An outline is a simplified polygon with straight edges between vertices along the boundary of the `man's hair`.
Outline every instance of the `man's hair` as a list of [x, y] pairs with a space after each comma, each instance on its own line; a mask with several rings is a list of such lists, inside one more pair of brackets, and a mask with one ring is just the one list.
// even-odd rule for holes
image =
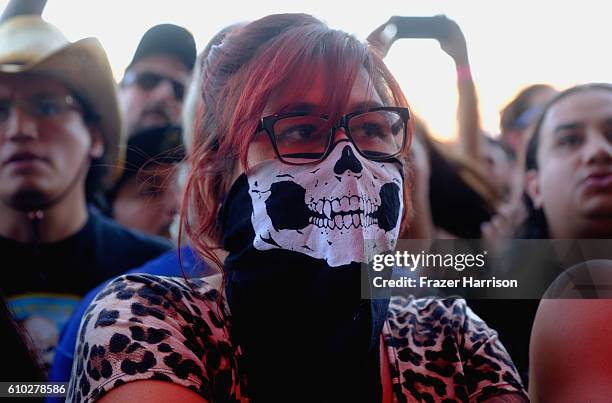
[[531, 99], [539, 92], [547, 90], [553, 90], [553, 87], [546, 84], [534, 84], [523, 89], [500, 111], [500, 128], [503, 133], [515, 127], [520, 117], [531, 108]]

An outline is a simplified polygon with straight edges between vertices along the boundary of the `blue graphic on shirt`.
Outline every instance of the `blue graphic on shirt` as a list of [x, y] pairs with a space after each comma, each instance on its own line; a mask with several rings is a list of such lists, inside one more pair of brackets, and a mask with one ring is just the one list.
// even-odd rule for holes
[[9, 298], [8, 303], [9, 308], [13, 313], [17, 321], [29, 334], [47, 369], [52, 363], [61, 330], [68, 321], [75, 308], [78, 304], [80, 297], [76, 295], [66, 294], [46, 294], [25, 294]]

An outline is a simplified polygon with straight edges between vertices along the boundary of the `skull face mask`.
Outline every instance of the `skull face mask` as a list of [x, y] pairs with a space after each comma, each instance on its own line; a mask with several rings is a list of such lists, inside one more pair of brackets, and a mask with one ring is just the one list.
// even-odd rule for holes
[[[264, 401], [278, 395], [280, 384], [289, 391], [301, 390], [313, 394], [312, 402], [324, 390], [353, 391], [356, 401], [365, 396], [380, 396], [379, 346], [381, 329], [387, 316], [388, 299], [361, 299], [361, 264], [366, 258], [364, 243], [373, 239], [377, 250], [390, 250], [396, 242], [402, 210], [402, 178], [400, 162], [374, 162], [360, 156], [349, 141], [340, 140], [326, 159], [317, 165], [291, 166], [276, 160], [260, 163], [238, 178], [228, 193], [219, 217], [224, 247], [229, 253], [224, 263], [226, 278], [225, 291], [232, 317], [232, 333], [244, 352], [243, 365], [249, 375], [250, 388]], [[306, 370], [320, 361], [326, 363], [313, 372]], [[286, 351], [292, 351], [290, 361], [286, 355]]]
[[346, 139], [336, 144], [331, 154], [317, 166], [292, 166], [273, 160], [260, 164], [247, 174], [250, 195], [253, 207], [252, 223], [255, 233], [253, 244], [257, 250], [283, 249], [298, 252], [319, 259], [324, 259], [330, 267], [365, 262], [365, 241], [372, 241], [377, 251], [392, 250], [398, 237], [402, 206], [402, 177], [398, 163], [371, 161], [361, 157]]

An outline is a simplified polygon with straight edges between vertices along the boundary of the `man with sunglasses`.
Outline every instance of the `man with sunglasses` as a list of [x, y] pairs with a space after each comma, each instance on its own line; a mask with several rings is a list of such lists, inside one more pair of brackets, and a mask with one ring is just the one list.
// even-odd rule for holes
[[194, 66], [196, 55], [196, 48], [193, 36], [184, 28], [170, 24], [160, 24], [149, 29], [142, 38], [121, 82], [120, 95], [121, 105], [125, 113], [129, 136], [143, 130], [170, 125], [180, 125], [180, 121], [184, 92]]

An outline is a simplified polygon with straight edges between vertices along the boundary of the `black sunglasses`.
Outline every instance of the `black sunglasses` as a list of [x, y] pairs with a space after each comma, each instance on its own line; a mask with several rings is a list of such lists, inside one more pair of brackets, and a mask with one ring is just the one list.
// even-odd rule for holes
[[135, 83], [136, 84], [145, 91], [151, 91], [159, 85], [162, 81], [166, 80], [170, 82], [172, 86], [174, 98], [179, 102], [183, 100], [185, 89], [185, 85], [182, 83], [172, 78], [152, 72], [142, 72], [128, 71], [125, 75], [123, 82], [123, 86], [129, 86]]
[[338, 122], [331, 127], [327, 116], [319, 116], [300, 112], [270, 115], [261, 119], [256, 132], [266, 131], [277, 156], [284, 163], [292, 165], [302, 165], [315, 163], [326, 158], [331, 151], [334, 134], [338, 128], [343, 128], [347, 136], [361, 155], [367, 159], [380, 161], [390, 159], [399, 155], [410, 141], [411, 134], [408, 130], [409, 109], [402, 107], [376, 107], [342, 116]]

